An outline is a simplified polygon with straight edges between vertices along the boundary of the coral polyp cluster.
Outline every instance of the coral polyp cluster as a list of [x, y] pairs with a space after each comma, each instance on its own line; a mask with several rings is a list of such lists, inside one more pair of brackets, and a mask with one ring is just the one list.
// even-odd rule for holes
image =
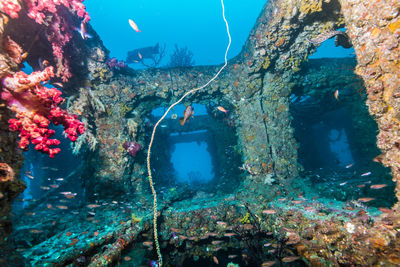
[[91, 18], [85, 10], [85, 7], [80, 0], [64, 0], [60, 1], [50, 0], [26, 0], [22, 1], [10, 0], [0, 1], [0, 11], [15, 19], [19, 17], [21, 11], [26, 9], [26, 15], [38, 24], [47, 26], [46, 35], [48, 40], [52, 46], [53, 54], [57, 63], [57, 69], [56, 76], [61, 78], [65, 83], [72, 76], [68, 61], [64, 54], [64, 48], [71, 39], [75, 27], [70, 22], [71, 20], [70, 15], [62, 9], [65, 8], [73, 10], [78, 16], [82, 18], [82, 23], [86, 24]]
[[20, 136], [19, 147], [24, 150], [27, 150], [30, 142], [35, 145], [35, 149], [48, 154], [53, 157], [60, 152], [60, 148], [52, 148], [52, 146], [56, 146], [60, 144], [60, 140], [50, 138], [55, 134], [54, 130], [48, 128], [51, 121], [56, 125], [60, 124], [64, 126], [65, 132], [71, 141], [76, 141], [79, 134], [83, 134], [85, 130], [84, 124], [77, 119], [76, 115], [71, 115], [57, 106], [64, 101], [59, 90], [55, 88], [47, 88], [40, 83], [47, 82], [50, 78], [54, 76], [53, 67], [50, 66], [43, 70], [35, 72], [29, 75], [21, 71], [6, 77], [2, 80], [3, 90], [1, 94], [1, 98], [6, 101], [10, 109], [16, 113], [16, 119], [9, 119], [10, 131], [20, 131], [19, 138]]

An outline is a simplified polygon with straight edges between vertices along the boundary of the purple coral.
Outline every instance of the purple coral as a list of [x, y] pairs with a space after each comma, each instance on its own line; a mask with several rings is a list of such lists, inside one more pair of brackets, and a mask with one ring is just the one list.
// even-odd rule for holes
[[125, 141], [123, 145], [122, 145], [125, 150], [133, 157], [135, 157], [137, 153], [142, 147], [140, 144], [133, 142], [131, 142]]
[[114, 57], [110, 58], [108, 58], [106, 62], [106, 63], [110, 68], [115, 69], [121, 69], [126, 67], [127, 66], [123, 60], [118, 60]]

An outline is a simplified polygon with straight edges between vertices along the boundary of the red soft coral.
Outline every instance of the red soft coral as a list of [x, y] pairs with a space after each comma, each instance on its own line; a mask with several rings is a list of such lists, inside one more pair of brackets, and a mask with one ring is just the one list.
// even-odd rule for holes
[[76, 115], [70, 115], [64, 110], [57, 106], [65, 100], [61, 96], [61, 92], [55, 88], [46, 88], [40, 82], [47, 82], [50, 78], [54, 76], [53, 67], [50, 66], [42, 71], [38, 71], [28, 75], [21, 71], [2, 79], [3, 90], [0, 96], [16, 114], [16, 119], [9, 119], [10, 131], [19, 131], [20, 140], [18, 145], [22, 149], [27, 150], [30, 142], [35, 145], [35, 149], [48, 154], [53, 158], [56, 154], [60, 152], [60, 148], [52, 148], [50, 147], [60, 145], [60, 141], [56, 139], [51, 139], [55, 132], [48, 128], [51, 121], [56, 125], [63, 124], [65, 133], [71, 141], [76, 141], [79, 134], [83, 134], [85, 130], [84, 124], [77, 119]]

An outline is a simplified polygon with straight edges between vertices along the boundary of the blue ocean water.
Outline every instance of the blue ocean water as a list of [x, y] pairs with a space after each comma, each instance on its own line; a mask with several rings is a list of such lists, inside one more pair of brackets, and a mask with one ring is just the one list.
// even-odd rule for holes
[[[167, 45], [167, 55], [163, 61], [166, 65], [175, 43], [182, 47], [186, 47], [193, 52], [196, 65], [222, 64], [225, 50], [228, 41], [225, 26], [221, 16], [222, 10], [220, 1], [211, 0], [197, 1], [186, 1], [182, 0], [172, 1], [166, 1], [158, 0], [154, 1], [140, 0], [136, 1], [124, 0], [109, 1], [105, 0], [90, 0], [85, 2], [88, 11], [92, 18], [90, 23], [101, 37], [105, 45], [111, 52], [111, 56], [120, 59], [125, 59], [128, 51], [138, 48], [154, 45], [158, 42]], [[232, 45], [227, 58], [235, 57], [240, 51], [265, 3], [265, 0], [251, 0], [250, 2], [242, 1], [226, 1], [225, 8], [232, 38]], [[128, 19], [132, 19], [138, 26], [141, 32], [136, 34], [128, 23]]]

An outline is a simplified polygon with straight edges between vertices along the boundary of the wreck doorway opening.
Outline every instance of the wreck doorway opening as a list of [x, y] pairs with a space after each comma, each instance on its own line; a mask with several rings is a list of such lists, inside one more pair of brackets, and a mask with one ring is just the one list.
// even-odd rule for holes
[[[317, 48], [316, 52], [309, 56], [309, 59], [326, 58], [336, 58], [351, 57], [355, 57], [355, 51], [353, 47], [347, 48], [342, 47], [339, 42], [336, 41], [336, 37], [333, 37], [322, 42], [318, 48]], [[340, 28], [342, 29], [337, 29], [344, 32], [347, 30], [344, 28]]]
[[[211, 154], [215, 151], [215, 147], [209, 148], [213, 144], [211, 141], [211, 136], [207, 130], [200, 131], [178, 134], [180, 133], [173, 133], [168, 137], [172, 147], [171, 160], [175, 173], [176, 179], [178, 183], [188, 183], [189, 185], [200, 184], [206, 184], [214, 178], [212, 158]], [[197, 154], [195, 158], [188, 153], [188, 151], [193, 151]]]
[[[151, 158], [153, 175], [156, 185], [160, 191], [174, 191], [179, 189], [183, 193], [192, 192], [193, 197], [201, 192], [208, 194], [226, 193], [234, 191], [240, 185], [240, 176], [241, 156], [237, 147], [237, 139], [233, 126], [227, 123], [225, 114], [221, 115], [215, 112], [216, 108], [213, 104], [207, 103], [207, 105], [193, 103], [194, 113], [183, 126], [179, 120], [182, 116], [186, 107], [182, 105], [177, 105], [158, 127], [153, 145]], [[151, 126], [146, 130], [149, 135], [155, 122], [161, 117], [166, 108], [158, 108], [152, 111], [149, 121]]]
[[356, 62], [354, 58], [326, 58], [322, 59], [310, 59], [297, 75], [298, 80], [291, 96], [290, 112], [293, 118], [292, 124], [294, 128], [295, 137], [298, 143], [298, 159], [304, 170], [301, 174], [309, 179], [313, 186], [313, 192], [330, 199], [347, 202], [360, 201], [369, 206], [376, 207], [391, 207], [396, 201], [390, 169], [383, 166], [376, 157], [381, 153], [376, 145], [377, 124], [369, 114], [365, 102], [366, 96], [364, 87], [360, 80], [354, 73]]

